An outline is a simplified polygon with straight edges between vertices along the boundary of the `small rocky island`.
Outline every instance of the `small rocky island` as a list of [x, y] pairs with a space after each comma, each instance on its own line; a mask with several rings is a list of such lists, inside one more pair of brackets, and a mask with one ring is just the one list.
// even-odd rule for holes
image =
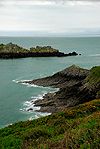
[[[59, 91], [58, 91], [54, 93], [49, 93], [44, 96], [43, 100], [39, 100], [35, 101], [35, 106], [39, 106], [41, 107], [40, 111], [43, 112], [47, 112], [54, 113], [62, 110], [68, 107], [72, 107], [86, 102], [90, 101], [94, 99], [99, 99], [100, 97], [100, 66], [93, 67], [93, 68], [89, 70], [78, 67], [78, 66], [73, 65], [51, 76], [44, 78], [38, 79], [31, 81], [26, 81], [25, 83], [33, 84], [42, 86], [47, 87], [45, 86], [50, 86], [55, 88], [59, 88]], [[29, 109], [27, 110], [31, 110], [33, 109]]]
[[18, 58], [33, 57], [58, 57], [71, 56], [75, 56], [79, 54], [75, 52], [68, 53], [66, 55], [65, 53], [58, 51], [60, 50], [55, 49], [50, 46], [46, 46], [42, 47], [41, 46], [31, 47], [30, 49], [26, 49], [17, 45], [18, 44], [9, 43], [8, 44], [4, 45], [6, 44], [0, 44], [0, 58], [5, 59], [14, 58]]

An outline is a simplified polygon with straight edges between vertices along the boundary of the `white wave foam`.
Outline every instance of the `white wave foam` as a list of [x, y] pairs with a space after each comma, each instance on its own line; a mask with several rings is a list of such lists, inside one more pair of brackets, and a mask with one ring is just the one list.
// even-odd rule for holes
[[23, 80], [22, 78], [22, 80], [19, 78], [16, 79], [11, 81], [17, 82], [16, 81], [19, 83], [25, 81], [31, 81], [29, 80]]
[[47, 113], [35, 112], [39, 110], [40, 110], [41, 107], [37, 106], [39, 107], [35, 106], [34, 102], [37, 100], [42, 100], [46, 93], [47, 95], [48, 91], [50, 93], [53, 93], [58, 91], [60, 89], [56, 88], [53, 88], [51, 91], [51, 87], [46, 87], [40, 86], [33, 84], [25, 83], [23, 82], [32, 81], [30, 80], [21, 80], [15, 79], [17, 80], [13, 80], [13, 82], [23, 84], [21, 85], [26, 85], [28, 87], [32, 87], [45, 88], [48, 90], [46, 91], [47, 90], [43, 91], [42, 90], [42, 94], [40, 94], [37, 96], [32, 96], [30, 101], [26, 101], [23, 103], [23, 107], [19, 109], [21, 110], [20, 111], [26, 114], [30, 114], [35, 113], [35, 116], [31, 116], [29, 119], [29, 120], [36, 119], [40, 117], [49, 115], [52, 113]]
[[[32, 96], [30, 101], [25, 101], [23, 104], [23, 108], [20, 109], [20, 111], [27, 112], [33, 112], [41, 109], [39, 108], [41, 107], [35, 107], [34, 101], [35, 102], [37, 100], [42, 100], [44, 95], [43, 93], [42, 95], [34, 96]], [[46, 93], [45, 92], [45, 94], [46, 94]]]
[[30, 101], [25, 101], [23, 104], [23, 108], [22, 108], [19, 110], [27, 114], [32, 114], [33, 112], [33, 117], [32, 115], [29, 119], [30, 121], [34, 119], [40, 118], [41, 117], [50, 115], [51, 113], [44, 112], [46, 113], [39, 112], [35, 112], [39, 110], [40, 110], [41, 107], [37, 106], [39, 107], [35, 106], [34, 102], [37, 100], [42, 100], [44, 95], [48, 92], [44, 91], [42, 92], [44, 93], [37, 96], [32, 96]]
[[32, 80], [20, 80], [16, 79], [11, 81], [14, 81], [12, 82], [23, 84], [21, 85], [26, 85], [28, 87], [36, 87], [43, 88], [43, 86], [39, 86], [34, 84], [25, 83]]
[[13, 82], [18, 83], [20, 81], [16, 80], [12, 80]]
[[[21, 83], [22, 82], [17, 82], [23, 84], [21, 85], [26, 85], [28, 87], [40, 87], [34, 84], [25, 83], [23, 79], [23, 82]], [[27, 81], [28, 81], [28, 80], [27, 79]]]
[[[29, 113], [32, 113], [41, 109], [39, 108], [41, 107], [37, 106], [39, 107], [35, 106], [34, 102], [37, 100], [42, 100], [45, 95], [46, 93], [47, 95], [47, 91], [43, 91], [43, 93], [38, 95], [39, 96], [32, 96], [30, 101], [25, 101], [23, 104], [23, 108], [20, 109], [20, 111], [27, 113], [25, 112]], [[37, 114], [42, 116], [43, 115], [47, 115], [47, 112], [46, 114], [42, 114], [41, 112], [41, 114], [39, 113]], [[39, 115], [39, 117], [40, 117], [40, 116]]]
[[31, 81], [33, 80], [12, 80], [13, 82], [18, 83], [25, 85], [29, 87], [40, 87], [40, 86], [33, 84], [26, 83], [26, 82]]
[[[54, 88], [54, 89], [50, 91], [46, 91], [42, 91], [42, 94], [40, 94], [37, 96], [32, 96], [30, 101], [25, 101], [23, 104], [23, 108], [20, 109], [20, 111], [26, 112], [30, 113], [31, 111], [31, 113], [36, 111], [41, 109], [39, 108], [41, 107], [36, 107], [34, 103], [36, 100], [42, 100], [46, 93], [47, 94], [49, 92], [49, 93], [53, 93], [58, 91], [60, 89], [58, 88]], [[41, 86], [39, 86], [32, 84], [32, 85], [28, 83], [20, 83], [22, 84], [33, 87], [40, 87], [45, 88]], [[51, 89], [51, 87], [45, 87], [46, 88]], [[43, 115], [42, 113], [41, 115]], [[44, 115], [46, 115], [45, 113]], [[24, 81], [25, 81], [25, 80], [24, 79]], [[21, 82], [21, 81], [20, 80], [20, 82]], [[22, 82], [23, 82], [23, 81], [22, 80]]]
[[20, 111], [24, 111], [21, 107]]
[[12, 125], [14, 124], [10, 123], [6, 125], [4, 126], [7, 127]]
[[21, 108], [20, 111], [27, 113], [32, 113], [38, 110], [40, 110], [40, 107], [35, 107], [34, 104], [31, 105], [24, 108]]
[[[46, 87], [33, 84], [27, 83], [25, 82], [31, 81], [33, 80], [20, 80], [14, 79], [16, 80], [12, 80], [13, 82], [23, 84], [21, 85], [26, 85], [28, 87], [32, 87], [41, 88], [45, 88], [49, 90], [52, 88], [50, 87]], [[48, 93], [46, 91], [42, 91], [44, 92], [41, 98], [41, 94], [40, 96], [39, 94], [38, 99], [44, 99], [43, 98], [43, 96]], [[53, 91], [48, 92], [50, 93], [53, 93], [59, 91], [59, 88], [53, 88]], [[34, 98], [34, 97], [33, 96], [33, 98]], [[40, 97], [40, 98], [39, 98], [39, 97]]]
[[29, 119], [30, 121], [34, 119], [38, 119], [38, 118], [46, 116], [51, 115], [51, 113], [45, 113], [39, 112], [35, 112], [35, 115], [30, 117]]
[[31, 99], [33, 100], [29, 101], [32, 103], [37, 100], [42, 100], [45, 95], [46, 94], [48, 93], [46, 92], [37, 96], [32, 96]]
[[35, 114], [35, 116], [31, 116], [29, 119], [30, 121], [34, 119], [38, 119], [39, 117], [39, 116]]
[[48, 92], [51, 93], [55, 93], [59, 91], [59, 88], [55, 88], [55, 90]]
[[31, 106], [33, 104], [29, 101], [25, 101], [27, 102], [24, 102], [24, 106]]
[[32, 112], [33, 113], [35, 111], [40, 110], [40, 107], [35, 107], [34, 104], [30, 106], [25, 109], [27, 112]]

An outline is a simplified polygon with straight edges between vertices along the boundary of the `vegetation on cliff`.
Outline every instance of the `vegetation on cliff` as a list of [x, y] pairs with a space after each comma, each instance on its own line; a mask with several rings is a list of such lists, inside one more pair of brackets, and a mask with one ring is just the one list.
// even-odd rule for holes
[[6, 44], [0, 44], [0, 53], [18, 53], [22, 52], [23, 53], [27, 53], [28, 51], [28, 50], [24, 48], [17, 45], [18, 44], [9, 43], [8, 44], [4, 45]]
[[94, 100], [77, 106], [75, 107], [70, 107], [58, 113], [31, 121], [21, 122], [14, 124], [13, 125], [0, 130], [0, 148], [3, 149], [79, 149], [95, 149], [93, 148], [98, 149], [100, 148], [100, 99], [96, 100]]
[[34, 52], [37, 53], [35, 52], [43, 53], [41, 52], [46, 53], [46, 52], [50, 53], [54, 52], [57, 53], [60, 51], [56, 49], [54, 49], [50, 46], [46, 46], [42, 47], [41, 46], [38, 46], [30, 48], [30, 52]]
[[10, 58], [17, 58], [32, 57], [46, 57], [55, 56], [59, 57], [66, 56], [74, 56], [79, 55], [75, 52], [70, 53], [66, 54], [63, 54], [65, 53], [58, 51], [60, 50], [55, 49], [50, 46], [46, 46], [42, 47], [38, 46], [30, 48], [31, 49], [26, 49], [15, 44], [11, 43], [5, 45], [4, 44], [0, 44], [0, 58], [7, 58], [5, 59]]
[[96, 88], [100, 86], [100, 66], [96, 66], [94, 67], [90, 70], [90, 74], [88, 76], [85, 81], [86, 81], [87, 84], [88, 82], [88, 86], [92, 88], [95, 87]]

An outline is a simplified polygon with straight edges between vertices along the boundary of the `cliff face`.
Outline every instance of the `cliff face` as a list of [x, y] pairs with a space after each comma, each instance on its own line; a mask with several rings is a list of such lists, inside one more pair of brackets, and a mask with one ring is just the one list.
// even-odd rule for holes
[[28, 83], [37, 84], [37, 85], [46, 86], [51, 86], [60, 88], [71, 85], [75, 84], [86, 78], [86, 77], [89, 73], [89, 70], [83, 69], [77, 66], [73, 65], [72, 66], [61, 71], [56, 73], [56, 74], [53, 75], [48, 77], [37, 79], [32, 81], [28, 81]]
[[57, 57], [70, 56], [74, 56], [79, 55], [75, 52], [74, 52], [66, 54], [62, 52], [58, 51], [60, 50], [55, 49], [50, 46], [46, 46], [42, 47], [39, 46], [30, 48], [31, 49], [26, 49], [15, 44], [10, 43], [5, 45], [4, 44], [0, 44], [0, 58], [6, 59], [11, 58], [17, 58], [32, 57]]
[[86, 102], [92, 100], [96, 98], [100, 98], [100, 66], [92, 68], [91, 70], [83, 69], [74, 65], [71, 66], [71, 67], [64, 69], [64, 70], [57, 73], [52, 76], [44, 78], [38, 79], [32, 81], [26, 82], [29, 83], [44, 86], [50, 86], [59, 88], [59, 91], [55, 93], [49, 93], [45, 95], [43, 100], [36, 101], [35, 104], [37, 106], [41, 106], [41, 107], [40, 111], [45, 112], [43, 111], [50, 112], [56, 112], [67, 107], [74, 106], [78, 104]]

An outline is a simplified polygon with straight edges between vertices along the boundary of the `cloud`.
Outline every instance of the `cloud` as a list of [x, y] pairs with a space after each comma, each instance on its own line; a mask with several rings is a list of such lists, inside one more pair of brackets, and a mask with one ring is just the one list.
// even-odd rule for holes
[[57, 5], [61, 4], [64, 5], [62, 4], [67, 5], [86, 5], [96, 2], [100, 2], [100, 0], [94, 0], [96, 1], [92, 0], [0, 0], [0, 5], [5, 5], [3, 6], [8, 5], [52, 5], [57, 4], [55, 5], [59, 4]]
[[1, 6], [0, 11], [0, 30], [5, 32], [14, 31], [19, 31], [23, 32], [25, 31], [31, 34], [31, 31], [38, 34], [49, 33], [47, 34], [66, 33], [83, 33], [85, 30], [85, 33], [89, 31], [90, 32], [93, 28], [93, 30], [97, 28], [98, 29], [100, 25], [100, 21], [99, 17], [100, 11], [100, 4], [98, 0], [96, 4], [95, 2], [91, 0], [85, 1], [59, 0], [1, 0], [0, 3]]

